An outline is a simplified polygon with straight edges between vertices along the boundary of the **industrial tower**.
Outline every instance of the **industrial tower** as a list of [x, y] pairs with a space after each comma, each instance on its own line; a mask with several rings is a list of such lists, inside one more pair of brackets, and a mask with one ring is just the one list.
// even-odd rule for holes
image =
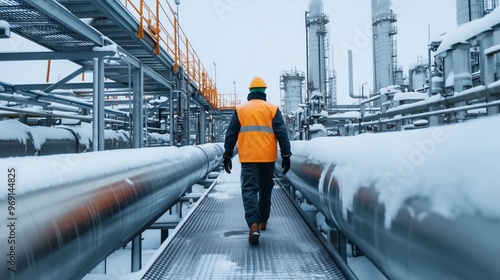
[[325, 100], [324, 100], [326, 108], [330, 108], [332, 105], [336, 105], [336, 77], [333, 65], [331, 66], [332, 70], [329, 70], [328, 55], [329, 44], [328, 39], [328, 29], [329, 17], [323, 11], [323, 0], [310, 0], [309, 5], [309, 10], [306, 14], [307, 42], [307, 48], [308, 56], [307, 63], [307, 87], [308, 99], [313, 90], [325, 95]]
[[296, 70], [284, 71], [282, 72], [280, 81], [281, 83], [281, 89], [285, 91], [284, 98], [284, 106], [283, 111], [286, 115], [290, 114], [298, 108], [301, 103], [303, 103], [302, 94], [302, 85], [305, 78], [304, 72]]
[[390, 0], [372, 0], [372, 15], [373, 37], [373, 59], [374, 63], [373, 67], [374, 75], [374, 83], [373, 85], [374, 93], [378, 93], [381, 88], [391, 85], [398, 84], [402, 84], [402, 67], [397, 65], [397, 42], [394, 37], [397, 33], [397, 28], [396, 24], [397, 20], [396, 14], [390, 9]]

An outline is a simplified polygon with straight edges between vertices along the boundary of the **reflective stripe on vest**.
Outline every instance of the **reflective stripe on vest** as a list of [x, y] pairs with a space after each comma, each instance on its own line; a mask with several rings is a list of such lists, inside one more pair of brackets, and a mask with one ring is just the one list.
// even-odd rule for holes
[[240, 132], [244, 132], [257, 131], [263, 132], [274, 133], [272, 128], [265, 126], [244, 126], [246, 127], [241, 127]]
[[272, 122], [278, 108], [277, 106], [259, 99], [255, 99], [237, 107], [236, 109], [241, 127], [238, 136], [238, 153], [240, 162], [272, 162], [276, 161], [277, 155], [277, 140], [272, 127]]

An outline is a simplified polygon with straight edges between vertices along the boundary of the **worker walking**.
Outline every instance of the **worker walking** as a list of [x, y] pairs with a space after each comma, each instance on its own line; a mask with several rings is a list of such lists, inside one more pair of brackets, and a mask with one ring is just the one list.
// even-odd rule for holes
[[281, 113], [277, 105], [266, 102], [266, 91], [267, 85], [261, 77], [255, 77], [251, 82], [249, 87], [248, 102], [237, 107], [228, 127], [225, 140], [224, 165], [226, 173], [231, 173], [232, 165], [231, 160], [234, 148], [237, 142], [238, 153], [241, 164], [241, 188], [246, 221], [250, 229], [249, 236], [249, 242], [253, 245], [259, 244], [260, 230], [265, 230], [270, 215], [271, 195], [274, 184], [273, 177], [275, 161], [277, 160], [277, 141], [281, 150], [283, 174], [287, 173], [290, 167], [291, 148], [285, 124]]

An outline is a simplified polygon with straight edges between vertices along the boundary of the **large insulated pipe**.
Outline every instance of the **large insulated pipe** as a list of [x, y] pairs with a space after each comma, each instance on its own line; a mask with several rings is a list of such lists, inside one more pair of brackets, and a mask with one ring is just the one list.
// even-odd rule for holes
[[[56, 154], [88, 152], [92, 150], [92, 131], [90, 126], [85, 123], [75, 126], [59, 126], [55, 127], [33, 126], [26, 125], [16, 120], [0, 121], [0, 158], [27, 156], [38, 156]], [[130, 148], [130, 136], [128, 131], [120, 130], [104, 130], [104, 136], [105, 150], [122, 149]], [[167, 145], [169, 140], [169, 135], [154, 133], [147, 133], [149, 145]]]
[[[500, 279], [499, 253], [500, 211], [498, 200], [500, 193], [498, 186], [498, 161], [500, 154], [496, 127], [500, 127], [500, 116], [460, 124], [410, 131], [379, 134], [364, 134], [352, 137], [318, 138], [305, 142], [292, 142], [292, 159], [291, 170], [285, 177], [354, 243], [390, 279]], [[276, 169], [281, 169], [278, 161]]]
[[177, 202], [178, 198], [192, 185], [203, 178], [221, 162], [223, 149], [219, 144], [205, 144], [198, 146], [150, 148], [24, 158], [12, 158], [8, 160], [0, 160], [0, 179], [3, 185], [10, 182], [9, 189], [3, 186], [0, 190], [0, 197], [2, 229], [0, 233], [0, 249], [2, 253], [0, 265], [0, 279], [80, 279], [107, 256], [146, 228]]

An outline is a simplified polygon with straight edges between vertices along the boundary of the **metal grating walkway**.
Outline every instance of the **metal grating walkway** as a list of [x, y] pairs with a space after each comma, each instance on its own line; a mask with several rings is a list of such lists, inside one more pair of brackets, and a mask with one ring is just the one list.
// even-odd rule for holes
[[235, 176], [223, 173], [221, 177], [226, 177], [227, 181], [222, 178], [201, 202], [167, 245], [165, 249], [158, 257], [145, 273], [142, 279], [150, 280], [165, 279], [346, 279], [341, 270], [321, 243], [316, 235], [312, 232], [288, 198], [284, 190], [278, 186], [274, 188], [272, 211], [267, 230], [262, 232], [259, 245], [254, 247], [248, 243], [248, 228], [244, 220], [244, 212], [241, 199], [240, 188], [240, 182], [235, 180], [231, 181]]

